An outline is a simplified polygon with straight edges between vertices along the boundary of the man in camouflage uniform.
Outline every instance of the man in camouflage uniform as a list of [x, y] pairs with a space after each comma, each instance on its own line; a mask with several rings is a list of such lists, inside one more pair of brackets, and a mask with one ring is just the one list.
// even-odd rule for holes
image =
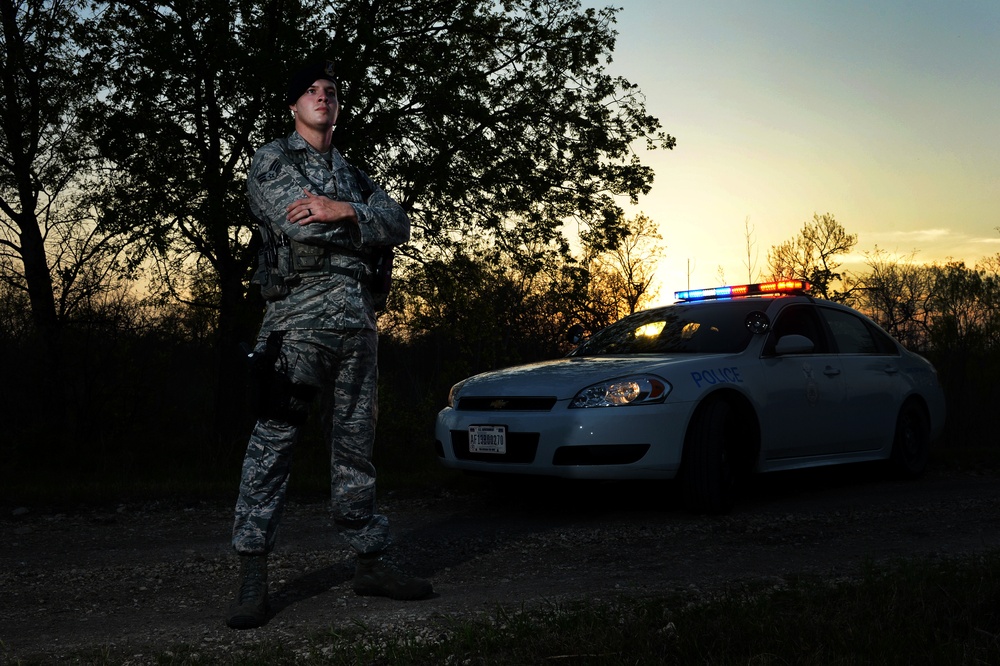
[[267, 555], [273, 550], [284, 503], [292, 452], [313, 396], [322, 396], [324, 430], [330, 450], [332, 508], [337, 529], [359, 555], [353, 585], [355, 593], [405, 599], [423, 598], [433, 593], [429, 581], [404, 576], [381, 558], [390, 541], [387, 518], [375, 512], [375, 470], [371, 462], [377, 412], [377, 344], [376, 321], [369, 285], [372, 270], [367, 260], [372, 249], [400, 244], [409, 240], [410, 226], [405, 211], [362, 173], [347, 163], [331, 143], [339, 108], [332, 63], [322, 63], [301, 69], [290, 81], [286, 100], [294, 116], [295, 130], [288, 138], [267, 144], [255, 153], [246, 188], [250, 209], [261, 225], [269, 225], [274, 243], [284, 251], [287, 291], [268, 303], [253, 359], [260, 385], [256, 402], [258, 420], [251, 436], [243, 466], [232, 543], [242, 562], [236, 598], [228, 611], [227, 624], [237, 629], [261, 626], [267, 619]]

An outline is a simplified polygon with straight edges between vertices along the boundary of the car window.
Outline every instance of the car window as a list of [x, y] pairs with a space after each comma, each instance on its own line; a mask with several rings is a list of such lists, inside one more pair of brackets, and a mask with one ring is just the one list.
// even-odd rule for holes
[[872, 333], [880, 353], [888, 355], [899, 355], [899, 349], [896, 343], [890, 335], [878, 327], [873, 327], [869, 323], [869, 328]]
[[572, 356], [655, 353], [734, 353], [744, 350], [753, 335], [746, 325], [746, 316], [754, 311], [767, 309], [758, 301], [748, 299], [739, 301], [725, 301], [674, 305], [649, 310], [631, 315], [600, 331], [573, 352]]
[[839, 353], [846, 354], [884, 354], [888, 352], [884, 345], [880, 345], [871, 328], [863, 319], [849, 312], [831, 308], [819, 308], [832, 334]]
[[789, 335], [799, 335], [807, 338], [814, 343], [814, 349], [809, 353], [829, 353], [829, 349], [820, 319], [815, 311], [815, 307], [809, 304], [799, 304], [788, 306], [781, 310], [772, 328], [770, 336], [765, 346], [763, 354], [769, 356], [775, 354], [775, 346], [779, 338]]

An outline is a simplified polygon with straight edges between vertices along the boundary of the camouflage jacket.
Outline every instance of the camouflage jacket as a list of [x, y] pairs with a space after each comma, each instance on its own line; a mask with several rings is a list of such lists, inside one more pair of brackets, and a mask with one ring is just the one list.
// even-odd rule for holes
[[[288, 137], [287, 146], [297, 165], [284, 164], [280, 158], [282, 141], [274, 141], [260, 148], [255, 154], [248, 179], [247, 194], [249, 205], [258, 219], [268, 221], [277, 238], [282, 235], [302, 243], [332, 248], [331, 263], [347, 269], [367, 269], [362, 255], [367, 248], [402, 244], [409, 240], [410, 223], [402, 207], [375, 184], [371, 196], [365, 202], [353, 170], [334, 147], [328, 155], [321, 154], [306, 142], [296, 131]], [[287, 297], [267, 304], [262, 330], [343, 329], [376, 329], [376, 319], [368, 289], [351, 277], [335, 273], [305, 274]], [[358, 225], [318, 223], [302, 225], [286, 221], [286, 207], [304, 195], [300, 171], [310, 183], [312, 193], [351, 203], [357, 215]]]

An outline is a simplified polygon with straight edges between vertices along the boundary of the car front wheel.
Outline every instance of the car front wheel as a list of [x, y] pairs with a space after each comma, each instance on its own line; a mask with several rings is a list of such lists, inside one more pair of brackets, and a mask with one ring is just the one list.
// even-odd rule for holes
[[735, 496], [735, 472], [731, 453], [728, 449], [734, 408], [725, 400], [714, 400], [701, 406], [695, 416], [686, 438], [680, 482], [685, 506], [690, 510], [708, 513], [725, 513], [733, 507]]
[[902, 408], [898, 416], [890, 459], [890, 463], [895, 473], [903, 478], [912, 478], [918, 476], [925, 470], [929, 454], [930, 442], [930, 429], [927, 417], [919, 405], [909, 401]]

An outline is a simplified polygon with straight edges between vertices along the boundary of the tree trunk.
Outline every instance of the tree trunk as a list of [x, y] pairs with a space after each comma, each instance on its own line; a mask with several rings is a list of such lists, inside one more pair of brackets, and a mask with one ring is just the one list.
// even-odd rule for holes
[[37, 222], [26, 223], [19, 220], [20, 234], [20, 251], [33, 319], [46, 344], [55, 344], [58, 338], [59, 323], [55, 303], [52, 278], [47, 261], [44, 244]]

